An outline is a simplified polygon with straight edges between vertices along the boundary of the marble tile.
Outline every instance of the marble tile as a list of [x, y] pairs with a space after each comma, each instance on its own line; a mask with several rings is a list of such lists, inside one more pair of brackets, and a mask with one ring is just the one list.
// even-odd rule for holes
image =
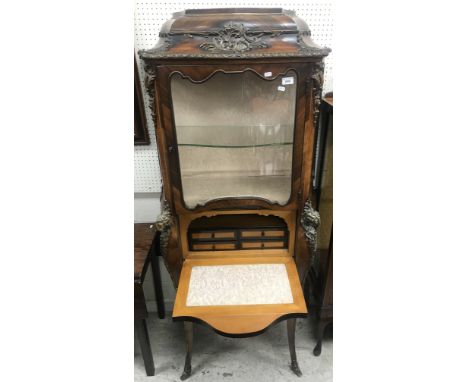
[[248, 264], [238, 265], [196, 266], [192, 267], [186, 306], [242, 305], [263, 304], [293, 304], [293, 298], [286, 268], [284, 264]]

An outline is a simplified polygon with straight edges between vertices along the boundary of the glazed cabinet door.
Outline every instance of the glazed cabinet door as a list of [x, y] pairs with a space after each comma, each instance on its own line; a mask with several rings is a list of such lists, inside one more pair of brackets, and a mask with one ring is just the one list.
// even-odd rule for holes
[[165, 67], [158, 70], [163, 97], [169, 101], [169, 108], [162, 110], [162, 126], [167, 144], [166, 148], [176, 209], [191, 210], [218, 205], [259, 207], [280, 208], [291, 208], [295, 205], [301, 176], [303, 126], [305, 120], [300, 103], [304, 101], [306, 85], [302, 75], [302, 68], [293, 65], [278, 64], [272, 65], [231, 66], [222, 69], [202, 66], [174, 67]]

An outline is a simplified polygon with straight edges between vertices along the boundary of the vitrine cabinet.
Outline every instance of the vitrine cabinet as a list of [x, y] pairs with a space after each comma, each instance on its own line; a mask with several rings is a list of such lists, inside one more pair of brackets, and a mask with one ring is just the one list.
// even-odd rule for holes
[[[307, 24], [292, 12], [279, 9], [237, 9], [188, 10], [177, 13], [163, 25], [157, 45], [152, 49], [138, 52], [145, 65], [147, 87], [155, 126], [160, 165], [163, 180], [162, 201], [163, 212], [157, 224], [162, 232], [162, 253], [177, 291], [173, 317], [189, 322], [204, 322], [223, 335], [238, 336], [258, 334], [280, 319], [300, 317], [307, 313], [301, 286], [309, 266], [310, 248], [315, 246], [316, 230], [319, 220], [311, 199], [311, 181], [316, 121], [318, 117], [323, 75], [323, 59], [329, 52], [329, 48], [320, 48], [312, 42]], [[293, 370], [298, 371], [295, 355], [291, 347]], [[293, 324], [289, 324], [290, 342], [294, 343]], [[189, 355], [184, 375], [189, 376]]]

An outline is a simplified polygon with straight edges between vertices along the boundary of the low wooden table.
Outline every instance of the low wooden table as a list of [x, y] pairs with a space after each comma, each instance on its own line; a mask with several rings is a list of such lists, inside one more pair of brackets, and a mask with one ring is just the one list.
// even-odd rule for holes
[[159, 319], [163, 319], [165, 315], [164, 303], [158, 255], [159, 255], [159, 232], [157, 232], [154, 224], [145, 224], [134, 224], [134, 325], [138, 336], [147, 375], [152, 376], [155, 374], [155, 370], [146, 321], [148, 315], [143, 288], [143, 284], [149, 264], [151, 263], [157, 306]]

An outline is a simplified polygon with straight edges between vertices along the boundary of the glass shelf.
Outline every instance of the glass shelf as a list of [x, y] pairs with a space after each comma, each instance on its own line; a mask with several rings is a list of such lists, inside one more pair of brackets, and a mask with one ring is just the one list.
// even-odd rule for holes
[[195, 145], [211, 147], [211, 146], [234, 147], [260, 146], [277, 144], [292, 144], [293, 140], [293, 126], [279, 125], [256, 125], [244, 126], [240, 124], [235, 126], [227, 125], [205, 126], [181, 125], [177, 127], [177, 137], [179, 145]]
[[285, 204], [290, 199], [296, 92], [296, 76], [292, 71], [281, 77], [268, 81], [249, 71], [235, 74], [217, 73], [204, 83], [194, 83], [177, 75], [172, 78], [171, 84], [183, 196], [187, 208], [193, 208], [197, 205], [202, 205], [211, 200], [229, 197], [236, 198], [264, 198], [274, 203]]
[[277, 146], [292, 145], [292, 142], [284, 142], [282, 143], [269, 143], [265, 144], [249, 145], [218, 145], [196, 144], [191, 144], [179, 143], [178, 146], [181, 147], [187, 146], [188, 147], [195, 147], [216, 148], [251, 148], [266, 147]]

